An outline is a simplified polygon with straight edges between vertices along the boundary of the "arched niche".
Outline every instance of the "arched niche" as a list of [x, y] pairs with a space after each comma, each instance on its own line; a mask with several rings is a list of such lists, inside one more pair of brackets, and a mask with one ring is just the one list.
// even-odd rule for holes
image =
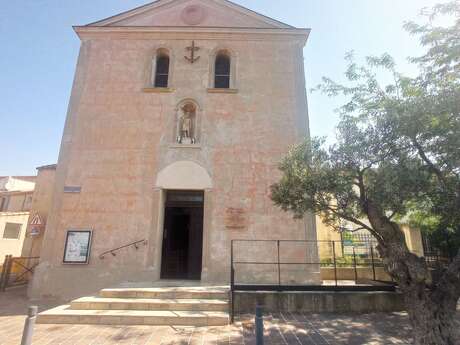
[[156, 188], [175, 190], [206, 190], [212, 188], [212, 181], [210, 176], [207, 171], [203, 167], [192, 161], [178, 161], [167, 166], [158, 173], [155, 185]]
[[191, 99], [184, 99], [176, 106], [175, 131], [175, 139], [176, 143], [181, 144], [192, 145], [199, 144], [201, 139], [201, 108], [195, 100]]

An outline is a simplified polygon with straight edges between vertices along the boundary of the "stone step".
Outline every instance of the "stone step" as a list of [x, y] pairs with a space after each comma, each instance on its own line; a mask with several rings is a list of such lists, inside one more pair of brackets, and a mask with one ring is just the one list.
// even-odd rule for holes
[[105, 298], [133, 298], [156, 299], [208, 299], [229, 300], [229, 292], [227, 288], [215, 288], [211, 289], [208, 287], [161, 287], [159, 288], [118, 288], [104, 289], [100, 291], [99, 296]]
[[70, 305], [70, 309], [77, 310], [153, 310], [162, 311], [166, 310], [185, 311], [219, 311], [224, 312], [228, 311], [228, 301], [224, 300], [208, 299], [155, 299], [133, 298], [112, 298], [90, 297], [84, 297], [72, 301]]
[[229, 316], [227, 312], [191, 311], [164, 311], [142, 310], [72, 310], [68, 304], [39, 313], [36, 322], [40, 324], [87, 324], [110, 325], [146, 325], [169, 326], [220, 326], [227, 325], [229, 320]]

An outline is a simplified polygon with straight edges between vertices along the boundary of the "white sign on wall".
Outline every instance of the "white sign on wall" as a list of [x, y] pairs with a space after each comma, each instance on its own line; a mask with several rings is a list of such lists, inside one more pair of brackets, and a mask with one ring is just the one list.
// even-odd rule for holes
[[37, 213], [35, 213], [30, 222], [30, 225], [39, 226], [43, 226], [43, 222], [39, 214]]
[[92, 230], [68, 230], [65, 245], [64, 257], [63, 262], [69, 264], [87, 264], [89, 260], [91, 246]]

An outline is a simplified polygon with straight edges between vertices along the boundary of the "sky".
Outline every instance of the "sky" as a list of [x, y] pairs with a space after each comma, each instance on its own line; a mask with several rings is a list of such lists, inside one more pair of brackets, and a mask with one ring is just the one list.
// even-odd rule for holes
[[[34, 175], [38, 166], [56, 163], [79, 49], [80, 41], [72, 29], [72, 25], [84, 25], [150, 2], [145, 0], [0, 0], [0, 176], [11, 175]], [[389, 52], [395, 59], [402, 73], [414, 73], [414, 67], [407, 63], [407, 57], [419, 55], [422, 51], [417, 39], [403, 30], [402, 26], [405, 20], [417, 20], [421, 7], [430, 7], [442, 0], [234, 0], [234, 2], [271, 17], [294, 26], [312, 28], [311, 35], [304, 50], [307, 90], [317, 85], [324, 76], [340, 81], [344, 79], [343, 73], [346, 66], [343, 58], [346, 52], [353, 50], [357, 58]], [[331, 99], [317, 93], [308, 93], [311, 135], [334, 137], [334, 129], [339, 117], [335, 110], [341, 103], [341, 99]]]

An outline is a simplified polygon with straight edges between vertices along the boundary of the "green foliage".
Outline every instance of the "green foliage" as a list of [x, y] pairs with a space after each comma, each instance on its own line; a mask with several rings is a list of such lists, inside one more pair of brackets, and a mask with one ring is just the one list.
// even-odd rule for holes
[[[427, 23], [423, 24], [419, 24], [414, 22], [407, 22], [405, 25], [406, 30], [421, 37], [421, 43], [428, 48], [426, 54], [420, 57], [412, 58], [412, 61], [419, 64], [432, 79], [437, 76], [441, 79], [447, 78], [451, 76], [455, 79], [460, 67], [460, 1], [456, 0], [450, 2], [437, 5], [430, 10], [426, 10], [422, 12], [427, 18]], [[444, 26], [436, 25], [437, 21], [441, 21], [447, 16], [454, 18], [454, 24], [450, 26]]]
[[[338, 267], [354, 267], [354, 260], [352, 256], [345, 256], [341, 257], [337, 257], [335, 261], [335, 265]], [[320, 265], [323, 267], [333, 267], [334, 265], [334, 259], [332, 258], [325, 258], [320, 260]]]
[[[410, 78], [398, 73], [393, 59], [387, 54], [377, 57], [368, 57], [364, 66], [355, 64], [352, 53], [347, 54], [348, 68], [345, 74], [348, 82], [345, 86], [326, 78], [316, 89], [330, 96], [344, 95], [349, 101], [339, 109], [341, 116], [337, 129], [337, 143], [327, 146], [324, 139], [316, 138], [304, 142], [293, 148], [280, 165], [283, 175], [279, 183], [272, 186], [272, 198], [277, 205], [299, 217], [310, 211], [323, 216], [325, 223], [337, 228], [341, 221], [346, 220], [372, 232], [379, 240], [383, 240], [375, 228], [362, 221], [368, 214], [369, 202], [377, 206], [389, 219], [408, 223], [430, 233], [439, 248], [454, 255], [460, 246], [460, 9], [460, 1], [453, 1], [447, 4], [436, 6], [429, 14], [431, 20], [442, 14], [454, 14], [455, 23], [448, 27], [434, 27], [432, 23], [421, 25], [410, 23], [406, 24], [407, 29], [420, 36], [422, 44], [428, 48], [424, 56], [412, 59], [421, 68], [418, 77]], [[385, 86], [379, 80], [382, 70], [391, 77], [392, 82]]]
[[[365, 267], [372, 268], [372, 263], [371, 259], [358, 255], [357, 254], [355, 258], [351, 255], [347, 255], [336, 258], [335, 265], [338, 267], [346, 267], [350, 268], [359, 267]], [[321, 267], [334, 267], [334, 258], [325, 258], [320, 260]], [[374, 267], [381, 267], [382, 265], [380, 258], [374, 258]]]

